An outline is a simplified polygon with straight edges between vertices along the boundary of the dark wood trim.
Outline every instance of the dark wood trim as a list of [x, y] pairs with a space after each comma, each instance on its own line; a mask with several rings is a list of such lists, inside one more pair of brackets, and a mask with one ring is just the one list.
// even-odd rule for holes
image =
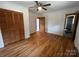
[[79, 14], [79, 12], [74, 13], [76, 14], [76, 19], [75, 17], [76, 22], [75, 20], [74, 30], [73, 37], [73, 42], [75, 39], [76, 33], [78, 24]]

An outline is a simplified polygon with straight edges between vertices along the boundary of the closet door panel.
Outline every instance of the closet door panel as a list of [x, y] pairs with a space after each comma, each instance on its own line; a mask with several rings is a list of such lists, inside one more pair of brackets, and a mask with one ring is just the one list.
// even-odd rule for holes
[[7, 22], [6, 17], [6, 13], [2, 12], [0, 12], [0, 29], [1, 27], [2, 36], [4, 40], [3, 40], [5, 45], [9, 42], [8, 39], [9, 39], [8, 35], [9, 33], [7, 29]]
[[11, 12], [7, 12], [9, 13], [6, 13], [6, 17], [7, 23], [7, 29], [14, 29], [14, 25], [15, 27], [14, 23], [13, 16]]
[[21, 40], [24, 39], [24, 29], [23, 18], [23, 14], [22, 13], [18, 13], [19, 21], [19, 32]]
[[20, 39], [18, 40], [23, 40], [24, 38], [24, 31], [23, 18], [23, 14], [18, 12], [17, 12], [15, 13], [14, 14], [15, 24], [17, 29], [18, 29]]
[[7, 28], [7, 23], [5, 22], [8, 22], [4, 19], [7, 19], [5, 17], [5, 13], [0, 12], [0, 26], [2, 30], [3, 30]]

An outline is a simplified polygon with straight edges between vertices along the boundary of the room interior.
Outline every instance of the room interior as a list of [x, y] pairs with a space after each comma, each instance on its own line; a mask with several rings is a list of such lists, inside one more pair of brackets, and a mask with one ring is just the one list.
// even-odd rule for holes
[[0, 1], [0, 57], [15, 57], [13, 56], [20, 57], [50, 57], [48, 56], [55, 57], [61, 57], [65, 56], [66, 57], [70, 57], [79, 56], [79, 30], [79, 20], [78, 22], [79, 16], [79, 1], [4, 1]]

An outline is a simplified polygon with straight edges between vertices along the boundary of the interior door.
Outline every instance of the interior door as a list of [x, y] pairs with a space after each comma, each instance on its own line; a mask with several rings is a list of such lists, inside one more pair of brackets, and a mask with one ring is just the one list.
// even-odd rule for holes
[[40, 32], [45, 32], [45, 17], [39, 17], [39, 26]]

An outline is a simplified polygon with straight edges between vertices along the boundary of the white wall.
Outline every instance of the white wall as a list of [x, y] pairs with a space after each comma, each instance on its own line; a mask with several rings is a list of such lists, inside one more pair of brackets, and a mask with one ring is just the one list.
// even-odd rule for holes
[[30, 11], [29, 12], [29, 20], [30, 30], [30, 34], [34, 33], [36, 30], [35, 23], [36, 17], [37, 19], [37, 14]]
[[52, 12], [54, 11], [46, 13], [43, 14], [46, 16], [46, 21], [47, 27], [46, 25], [47, 31], [47, 32], [59, 35], [63, 35], [64, 26], [65, 18], [65, 14], [77, 12], [75, 11], [79, 10], [79, 7], [72, 7], [74, 8], [70, 8], [56, 11]]
[[[20, 5], [9, 2], [0, 2], [0, 8], [2, 8], [12, 10], [20, 12], [24, 13], [23, 14], [24, 21], [23, 19], [24, 23], [24, 29], [25, 33], [24, 31], [25, 35], [25, 38], [28, 38], [30, 33], [29, 30], [29, 13], [28, 8], [21, 6]], [[2, 38], [1, 31], [0, 34], [0, 47], [2, 42], [3, 43], [1, 36]], [[3, 45], [2, 44], [2, 46], [3, 46]]]

